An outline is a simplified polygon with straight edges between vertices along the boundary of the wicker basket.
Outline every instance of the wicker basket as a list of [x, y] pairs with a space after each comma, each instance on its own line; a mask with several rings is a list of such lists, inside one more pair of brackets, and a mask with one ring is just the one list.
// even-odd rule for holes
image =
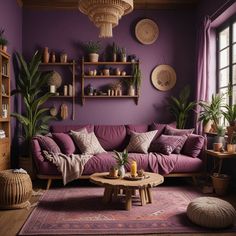
[[29, 200], [32, 194], [32, 183], [30, 178], [28, 174], [18, 173], [13, 173], [12, 170], [3, 170], [5, 171], [0, 171], [0, 206], [1, 209], [13, 209], [22, 208], [26, 207], [30, 205]]

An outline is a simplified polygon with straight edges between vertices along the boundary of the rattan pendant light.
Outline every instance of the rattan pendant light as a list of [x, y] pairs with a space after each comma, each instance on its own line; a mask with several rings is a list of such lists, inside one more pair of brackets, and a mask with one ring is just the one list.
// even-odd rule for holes
[[95, 25], [97, 27], [101, 30], [100, 31], [99, 37], [112, 37], [112, 28], [118, 25], [119, 20], [122, 16], [127, 14], [131, 12], [133, 9], [133, 0], [79, 0], [78, 5], [80, 11], [89, 17], [89, 18]]

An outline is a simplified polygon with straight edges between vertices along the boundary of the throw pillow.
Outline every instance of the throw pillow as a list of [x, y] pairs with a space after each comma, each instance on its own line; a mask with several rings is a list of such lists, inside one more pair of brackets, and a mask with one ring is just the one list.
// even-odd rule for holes
[[150, 149], [151, 152], [158, 152], [163, 154], [170, 155], [175, 149], [176, 153], [180, 152], [181, 145], [183, 141], [182, 142], [183, 136], [163, 135], [165, 134], [163, 134], [151, 144]]
[[176, 147], [173, 152], [173, 153], [180, 154], [181, 151], [188, 137], [188, 135], [185, 135], [181, 136], [177, 136], [175, 137], [179, 137], [178, 143]]
[[55, 141], [50, 137], [49, 136], [37, 135], [35, 138], [38, 140], [39, 144], [42, 149], [47, 151], [50, 152], [57, 153], [61, 153], [61, 151], [59, 147]]
[[74, 153], [75, 153], [76, 149], [75, 145], [72, 139], [69, 134], [65, 133], [52, 133], [52, 136], [53, 138], [60, 148], [63, 154], [70, 155]]
[[148, 153], [148, 150], [151, 143], [157, 132], [157, 130], [153, 131], [151, 131], [143, 133], [141, 133], [131, 132], [131, 136], [130, 141], [126, 149], [128, 152], [143, 153]]
[[97, 138], [94, 133], [95, 132], [87, 133], [87, 131], [83, 131], [77, 132], [73, 131], [72, 133], [71, 131], [72, 136], [74, 139], [76, 144], [83, 154], [88, 154], [95, 155], [101, 153], [106, 152], [102, 147], [99, 142]]
[[164, 134], [169, 135], [180, 135], [178, 136], [183, 135], [185, 135], [192, 134], [194, 130], [195, 129], [180, 129], [174, 128], [169, 125], [168, 124], [165, 128]]
[[204, 141], [205, 141], [203, 136], [194, 134], [190, 134], [192, 135], [189, 135], [184, 145], [182, 150], [182, 154], [193, 157], [194, 158], [198, 157], [204, 145]]
[[156, 134], [155, 138], [157, 138], [163, 133], [165, 128], [167, 124], [164, 124], [156, 123], [155, 122], [151, 124], [150, 129], [150, 130], [154, 131], [152, 130], [157, 130], [157, 134]]

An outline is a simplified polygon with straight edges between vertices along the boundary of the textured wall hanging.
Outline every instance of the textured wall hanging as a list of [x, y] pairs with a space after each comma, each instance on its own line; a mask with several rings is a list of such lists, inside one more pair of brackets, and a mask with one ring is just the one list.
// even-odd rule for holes
[[162, 91], [166, 91], [169, 90], [175, 86], [176, 82], [176, 75], [175, 71], [171, 66], [167, 65], [158, 65], [160, 66], [156, 66], [152, 72], [151, 79], [153, 86], [157, 89]]
[[135, 29], [135, 33], [137, 40], [143, 44], [149, 45], [147, 44], [153, 44], [157, 39], [159, 35], [159, 29], [157, 25], [153, 20], [149, 19], [142, 19], [136, 24]]

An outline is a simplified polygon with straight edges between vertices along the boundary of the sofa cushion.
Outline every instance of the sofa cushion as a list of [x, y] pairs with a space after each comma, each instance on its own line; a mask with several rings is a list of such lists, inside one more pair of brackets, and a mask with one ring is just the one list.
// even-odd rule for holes
[[132, 132], [140, 133], [144, 133], [148, 131], [148, 125], [144, 124], [136, 124], [138, 125], [134, 124], [136, 125], [128, 124], [130, 125], [126, 125], [127, 133], [129, 135], [131, 135]]
[[151, 143], [157, 132], [156, 129], [155, 131], [151, 131], [143, 133], [139, 133], [133, 132], [132, 131], [130, 141], [126, 149], [127, 149], [128, 152], [141, 153], [148, 153], [148, 150]]
[[76, 147], [70, 135], [66, 133], [52, 133], [52, 136], [54, 140], [58, 145], [60, 148], [62, 152], [63, 153], [69, 155], [75, 153], [76, 149]]
[[184, 136], [180, 136], [166, 135], [162, 134], [161, 136], [154, 141], [152, 143], [150, 147], [149, 151], [154, 152], [160, 153], [164, 154], [169, 155], [176, 149], [176, 152], [179, 153], [182, 147], [184, 139], [183, 141]]
[[94, 125], [88, 124], [84, 124], [86, 125], [52, 125], [50, 128], [51, 132], [54, 133], [67, 133], [71, 130], [79, 131], [80, 130], [84, 128], [86, 128], [88, 132], [93, 132], [94, 130]]
[[161, 137], [159, 136], [164, 133], [164, 130], [167, 124], [164, 124], [156, 123], [155, 122], [151, 124], [149, 128], [150, 131], [157, 130], [157, 132], [155, 138]]
[[71, 131], [72, 136], [76, 144], [83, 154], [89, 154], [93, 155], [101, 153], [106, 152], [102, 147], [99, 142], [97, 138], [94, 133], [95, 132], [88, 133], [84, 128], [83, 130], [78, 132], [74, 131]]
[[195, 158], [198, 157], [204, 145], [204, 137], [200, 135], [192, 134], [190, 134], [187, 139], [185, 143], [181, 152], [185, 155], [190, 156]]
[[60, 153], [61, 151], [59, 147], [55, 141], [50, 137], [48, 136], [38, 135], [34, 137], [38, 140], [40, 147], [44, 150], [45, 150], [49, 152]]
[[121, 151], [123, 150], [125, 146], [124, 146], [126, 139], [126, 129], [124, 125], [96, 125], [94, 128], [94, 132], [98, 140], [103, 148], [108, 151], [112, 151], [114, 150]]
[[192, 134], [194, 130], [195, 129], [178, 129], [174, 128], [169, 125], [168, 125], [165, 127], [164, 134], [169, 135], [185, 135]]

